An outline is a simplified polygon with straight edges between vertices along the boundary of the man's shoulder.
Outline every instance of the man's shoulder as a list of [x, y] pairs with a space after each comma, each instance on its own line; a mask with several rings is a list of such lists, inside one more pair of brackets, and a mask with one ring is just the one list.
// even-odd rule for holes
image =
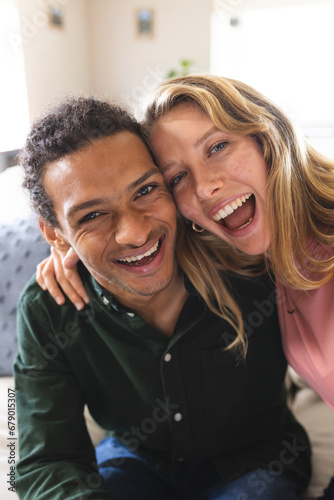
[[[36, 272], [30, 278], [20, 293], [18, 302], [19, 306], [28, 306], [33, 305], [34, 307], [47, 308], [59, 308], [58, 304], [55, 301], [49, 292], [42, 289], [36, 280]], [[80, 266], [79, 270], [81, 278], [85, 287], [86, 287], [88, 282], [89, 272], [82, 266]], [[69, 307], [71, 303], [66, 299], [64, 306], [60, 306], [65, 309], [67, 305]]]
[[17, 310], [17, 331], [18, 339], [23, 339], [32, 341], [45, 342], [46, 337], [50, 331], [62, 331], [65, 325], [70, 325], [74, 323], [78, 325], [86, 319], [67, 298], [62, 306], [58, 305], [49, 292], [42, 289], [38, 284], [35, 273], [26, 284], [21, 293], [19, 298]]
[[36, 272], [30, 278], [22, 290], [19, 297], [19, 302], [18, 300], [19, 305], [23, 304], [36, 303], [41, 303], [44, 299], [48, 293], [41, 288], [38, 284], [36, 280]]
[[245, 293], [251, 295], [261, 290], [265, 293], [271, 293], [275, 288], [275, 280], [273, 276], [269, 273], [265, 272], [258, 275], [252, 276], [242, 275], [231, 272], [224, 272], [222, 276], [232, 289], [239, 294]]
[[25, 321], [37, 321], [42, 324], [47, 324], [47, 317], [58, 318], [64, 313], [62, 307], [57, 304], [48, 291], [43, 290], [38, 284], [36, 280], [36, 274], [33, 274], [24, 287], [19, 297], [17, 308], [18, 325], [22, 319]]
[[233, 297], [245, 315], [252, 313], [257, 307], [257, 304], [267, 303], [266, 304], [272, 303], [273, 310], [276, 310], [276, 300], [275, 279], [270, 273], [266, 273], [256, 276], [243, 276], [232, 273], [228, 273], [226, 276], [226, 283]]

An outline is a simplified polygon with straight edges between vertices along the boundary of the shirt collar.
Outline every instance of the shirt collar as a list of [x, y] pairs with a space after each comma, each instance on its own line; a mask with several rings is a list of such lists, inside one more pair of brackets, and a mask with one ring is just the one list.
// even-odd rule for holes
[[[107, 290], [101, 285], [97, 281], [81, 263], [79, 269], [80, 274], [84, 282], [88, 279], [91, 286], [93, 290], [95, 297], [99, 302], [104, 304], [104, 306], [110, 309], [111, 308], [118, 312], [122, 312], [131, 313], [131, 311], [119, 303], [112, 293]], [[188, 276], [184, 275], [184, 281], [185, 287], [190, 296], [199, 296], [199, 294], [189, 279]]]
[[118, 312], [122, 311], [128, 311], [125, 307], [118, 303], [114, 296], [107, 290], [101, 285], [98, 282], [92, 275], [84, 266], [82, 263], [79, 263], [78, 268], [79, 274], [82, 279], [85, 286], [88, 285], [89, 290], [86, 291], [96, 300], [101, 304], [103, 304], [106, 308], [111, 309], [111, 308]]

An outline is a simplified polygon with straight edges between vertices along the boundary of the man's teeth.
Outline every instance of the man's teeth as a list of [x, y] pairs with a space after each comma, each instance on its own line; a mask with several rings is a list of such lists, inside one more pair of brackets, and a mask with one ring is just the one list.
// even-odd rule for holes
[[250, 193], [236, 199], [229, 204], [226, 205], [215, 214], [214, 213], [213, 219], [214, 221], [218, 221], [225, 218], [229, 215], [230, 215], [236, 210], [240, 207], [241, 207], [243, 203], [253, 195]]
[[120, 262], [129, 262], [127, 263], [138, 261], [144, 258], [145, 257], [147, 257], [154, 253], [158, 249], [159, 241], [157, 241], [157, 243], [149, 250], [145, 253], [141, 255], [139, 255], [135, 257], [128, 257], [124, 259], [116, 259]]

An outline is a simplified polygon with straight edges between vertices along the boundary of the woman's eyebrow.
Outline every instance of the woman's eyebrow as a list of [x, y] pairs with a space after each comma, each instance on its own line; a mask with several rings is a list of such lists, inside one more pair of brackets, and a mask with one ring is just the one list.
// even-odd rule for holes
[[[198, 148], [206, 139], [212, 135], [217, 132], [218, 132], [222, 131], [219, 129], [214, 125], [208, 129], [193, 145], [194, 149]], [[173, 167], [176, 162], [173, 160], [164, 166], [159, 166], [159, 171], [163, 174], [171, 168]]]
[[162, 167], [161, 165], [161, 167], [159, 166], [160, 173], [163, 175], [166, 172], [171, 168], [174, 166], [175, 162], [176, 161], [172, 161], [170, 162], [166, 165]]
[[217, 132], [221, 131], [215, 125], [209, 128], [194, 144], [194, 149], [198, 148], [206, 139], [216, 132]]

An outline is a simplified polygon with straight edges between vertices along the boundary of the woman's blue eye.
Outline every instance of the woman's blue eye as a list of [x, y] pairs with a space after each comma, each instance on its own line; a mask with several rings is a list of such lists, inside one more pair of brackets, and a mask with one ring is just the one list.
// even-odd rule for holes
[[214, 145], [210, 151], [210, 153], [216, 153], [222, 150], [226, 146], [227, 142], [222, 141], [222, 142], [217, 143], [219, 144]]
[[168, 184], [168, 187], [172, 189], [178, 184], [179, 184], [182, 179], [182, 178], [186, 176], [186, 173], [184, 172], [178, 174], [171, 179]]

